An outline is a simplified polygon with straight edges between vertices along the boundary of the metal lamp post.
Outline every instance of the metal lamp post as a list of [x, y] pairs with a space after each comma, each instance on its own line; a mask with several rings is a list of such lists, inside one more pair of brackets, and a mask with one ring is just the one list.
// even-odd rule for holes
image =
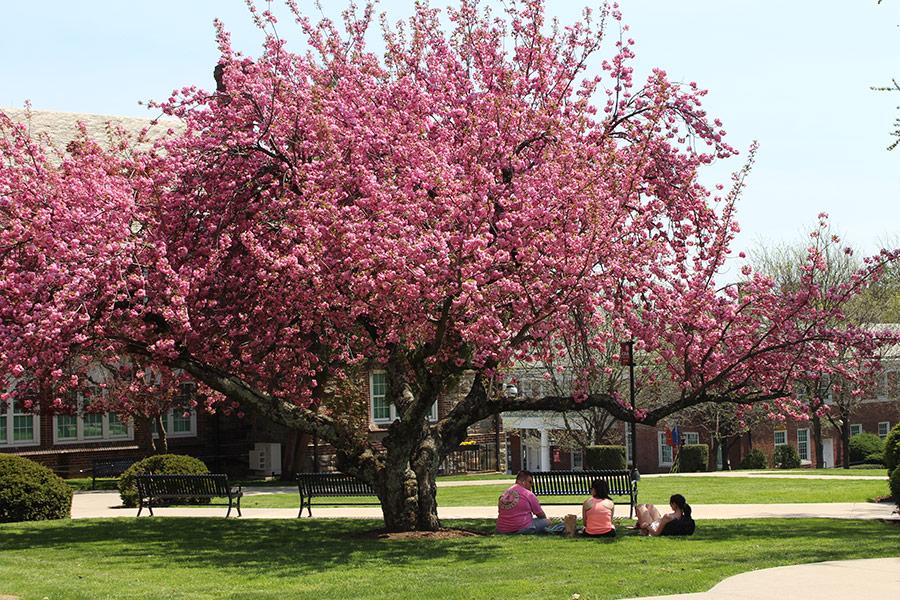
[[[620, 364], [629, 367], [629, 383], [630, 401], [633, 413], [636, 411], [635, 395], [634, 360], [633, 347], [634, 349], [634, 340], [625, 341], [620, 343]], [[632, 479], [637, 480], [641, 477], [637, 465], [637, 445], [636, 424], [634, 420], [630, 423], [631, 439]]]

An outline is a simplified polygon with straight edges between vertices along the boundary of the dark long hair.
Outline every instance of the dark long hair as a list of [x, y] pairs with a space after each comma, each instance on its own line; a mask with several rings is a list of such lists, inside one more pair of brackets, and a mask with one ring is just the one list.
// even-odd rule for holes
[[593, 497], [599, 499], [609, 499], [609, 486], [606, 480], [601, 479], [597, 479], [592, 482], [591, 487], [591, 492]]
[[670, 498], [670, 505], [674, 505], [680, 509], [685, 517], [691, 518], [692, 510], [690, 506], [686, 501], [685, 497], [680, 494], [673, 494]]

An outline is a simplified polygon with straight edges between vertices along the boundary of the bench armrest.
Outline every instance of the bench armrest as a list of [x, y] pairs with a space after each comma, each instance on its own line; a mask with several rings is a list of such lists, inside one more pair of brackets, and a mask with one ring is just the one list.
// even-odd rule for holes
[[229, 493], [233, 496], [242, 495], [242, 489], [240, 484], [230, 488]]

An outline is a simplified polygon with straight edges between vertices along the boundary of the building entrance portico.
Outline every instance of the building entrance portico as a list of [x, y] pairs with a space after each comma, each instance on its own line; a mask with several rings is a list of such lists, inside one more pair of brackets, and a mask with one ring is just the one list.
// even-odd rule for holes
[[551, 430], [566, 430], [566, 423], [562, 416], [557, 413], [527, 412], [519, 412], [515, 413], [503, 413], [502, 418], [504, 427], [507, 431], [519, 429], [522, 442], [521, 449], [521, 462], [522, 468], [532, 471], [548, 471], [552, 469], [551, 456]]

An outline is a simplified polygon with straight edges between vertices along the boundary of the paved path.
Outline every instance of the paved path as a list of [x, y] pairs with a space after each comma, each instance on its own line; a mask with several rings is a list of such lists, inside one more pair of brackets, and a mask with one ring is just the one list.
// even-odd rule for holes
[[[862, 480], [888, 480], [887, 476], [877, 476], [853, 475], [843, 476], [787, 473], [782, 474], [767, 472], [739, 471], [714, 472], [663, 474], [642, 474], [641, 478], [690, 477], [756, 478], [787, 479]], [[438, 488], [445, 488], [475, 486], [509, 485], [514, 481], [511, 475], [509, 479], [480, 479], [444, 481], [438, 480], [436, 484]], [[251, 495], [271, 493], [297, 493], [297, 486], [246, 486], [244, 490], [245, 495]]]
[[[694, 516], [698, 519], [778, 518], [806, 518], [887, 519], [898, 518], [894, 505], [869, 503], [798, 503], [792, 504], [704, 504], [692, 505]], [[138, 510], [119, 508], [120, 500], [118, 494], [113, 492], [86, 492], [74, 494], [72, 518], [131, 517], [136, 515]], [[383, 518], [379, 506], [344, 506], [340, 507], [313, 507], [313, 515], [322, 518]], [[477, 518], [496, 518], [496, 508], [489, 506], [461, 507], [448, 507], [440, 506], [438, 515], [444, 519]], [[164, 508], [154, 509], [154, 513], [163, 516], [224, 516], [226, 508], [222, 506], [190, 508]], [[299, 505], [298, 497], [298, 508], [247, 508], [242, 510], [244, 518], [296, 518]], [[549, 505], [544, 507], [550, 517], [560, 517], [571, 513], [580, 514], [580, 505]], [[624, 514], [620, 508], [619, 515]]]
[[844, 561], [835, 561], [774, 568], [748, 572], [725, 579], [706, 592], [641, 598], [641, 600], [756, 600], [766, 598], [777, 598], [781, 600], [846, 600], [850, 599], [859, 600], [896, 598], [900, 589], [900, 558], [886, 558]]
[[782, 479], [812, 479], [841, 480], [888, 480], [887, 474], [883, 476], [863, 475], [839, 475], [819, 474], [814, 472], [809, 474], [793, 473], [774, 473], [770, 471], [759, 472], [749, 471], [718, 471], [716, 472], [676, 473], [648, 474], [642, 474], [641, 478], [674, 477], [711, 477], [734, 478], [759, 478]]

